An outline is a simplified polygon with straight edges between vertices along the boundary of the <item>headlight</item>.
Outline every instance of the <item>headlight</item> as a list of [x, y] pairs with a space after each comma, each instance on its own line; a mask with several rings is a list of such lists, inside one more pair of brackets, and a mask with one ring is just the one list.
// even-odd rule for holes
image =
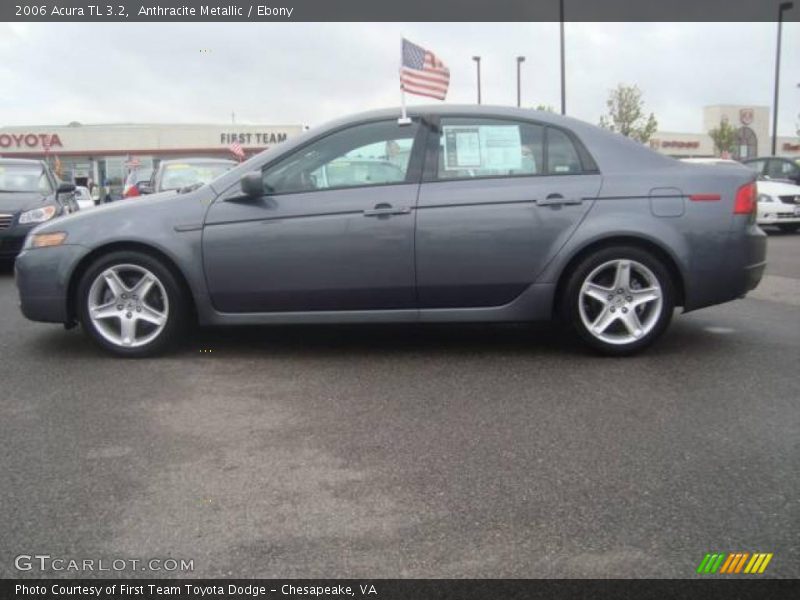
[[66, 232], [54, 232], [50, 233], [35, 233], [30, 235], [25, 245], [30, 248], [37, 248], [58, 246], [63, 244], [67, 237]]
[[19, 224], [42, 223], [54, 217], [57, 211], [55, 206], [50, 205], [26, 211], [19, 216]]
[[770, 203], [775, 201], [772, 197], [766, 194], [760, 194], [757, 199], [758, 203]]

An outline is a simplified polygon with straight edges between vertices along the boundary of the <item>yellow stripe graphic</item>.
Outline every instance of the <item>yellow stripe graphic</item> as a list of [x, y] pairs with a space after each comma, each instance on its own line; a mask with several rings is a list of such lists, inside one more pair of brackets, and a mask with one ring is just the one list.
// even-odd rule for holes
[[744, 573], [747, 574], [754, 572], [765, 555], [758, 553], [753, 554], [751, 559], [744, 570]]
[[773, 553], [768, 553], [765, 557], [764, 561], [762, 562], [758, 571], [759, 574], [764, 573], [764, 572], [766, 568], [773, 556]]

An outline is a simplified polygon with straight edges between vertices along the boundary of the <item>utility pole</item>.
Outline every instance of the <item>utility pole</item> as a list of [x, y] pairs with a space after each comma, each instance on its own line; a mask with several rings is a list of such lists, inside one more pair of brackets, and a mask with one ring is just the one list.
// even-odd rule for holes
[[566, 115], [566, 102], [565, 79], [565, 50], [564, 27], [564, 0], [559, 0], [560, 28], [560, 62], [561, 84], [561, 114]]
[[481, 71], [480, 66], [481, 56], [473, 56], [472, 59], [476, 62], [477, 76], [477, 104], [481, 105]]
[[521, 107], [521, 63], [525, 61], [525, 56], [516, 56], [517, 76], [517, 107]]
[[774, 93], [772, 139], [771, 152], [772, 156], [776, 156], [777, 142], [777, 129], [779, 98], [779, 88], [780, 66], [783, 13], [787, 10], [793, 8], [793, 2], [782, 2], [778, 8], [778, 25], [775, 70]]

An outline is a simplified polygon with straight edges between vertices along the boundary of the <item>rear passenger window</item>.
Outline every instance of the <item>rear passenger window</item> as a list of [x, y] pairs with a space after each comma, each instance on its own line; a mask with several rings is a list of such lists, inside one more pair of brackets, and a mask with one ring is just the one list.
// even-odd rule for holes
[[462, 179], [482, 177], [539, 175], [544, 173], [544, 128], [540, 125], [496, 119], [451, 118], [442, 118], [439, 142], [438, 171], [437, 176], [439, 180]]
[[548, 174], [574, 174], [582, 172], [580, 157], [570, 137], [564, 131], [552, 128], [548, 128], [547, 143], [547, 170]]

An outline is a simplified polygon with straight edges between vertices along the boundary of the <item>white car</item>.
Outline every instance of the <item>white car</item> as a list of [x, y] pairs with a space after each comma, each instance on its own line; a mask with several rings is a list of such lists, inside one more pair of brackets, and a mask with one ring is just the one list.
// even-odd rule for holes
[[95, 207], [95, 203], [88, 188], [81, 186], [76, 186], [75, 191], [75, 199], [79, 207], [80, 211], [90, 209]]
[[757, 184], [758, 192], [757, 215], [757, 224], [762, 225], [776, 225], [782, 230], [792, 232], [797, 231], [800, 227], [800, 186], [779, 181], [759, 180]]
[[[774, 225], [784, 231], [793, 232], [800, 229], [800, 186], [780, 181], [761, 179], [757, 181], [758, 198], [757, 207], [757, 223], [762, 226], [769, 225]], [[711, 164], [728, 165], [750, 168], [733, 160], [717, 158], [696, 158], [694, 159], [680, 159], [685, 162]]]

